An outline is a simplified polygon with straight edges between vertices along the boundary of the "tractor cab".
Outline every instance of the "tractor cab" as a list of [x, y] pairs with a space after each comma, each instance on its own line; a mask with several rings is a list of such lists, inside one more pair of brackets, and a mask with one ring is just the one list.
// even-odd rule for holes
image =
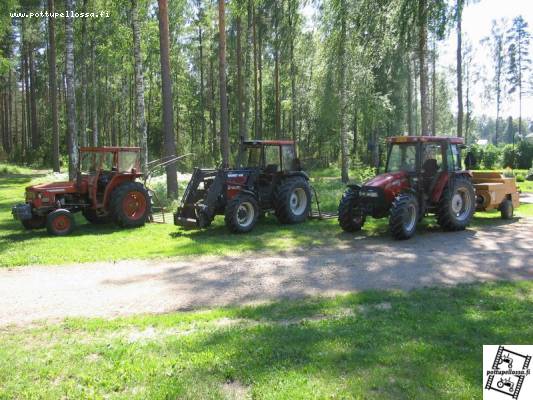
[[295, 142], [287, 140], [251, 140], [241, 142], [240, 155], [240, 159], [238, 163], [241, 168], [262, 170], [266, 174], [274, 174], [282, 172], [301, 170], [299, 161], [296, 157]]

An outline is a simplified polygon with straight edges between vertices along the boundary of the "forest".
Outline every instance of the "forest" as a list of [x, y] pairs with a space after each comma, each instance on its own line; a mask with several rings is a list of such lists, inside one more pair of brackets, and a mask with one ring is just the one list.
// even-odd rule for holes
[[[502, 166], [531, 167], [532, 146], [524, 139], [533, 129], [532, 121], [522, 116], [522, 101], [532, 93], [529, 25], [523, 17], [493, 21], [492, 34], [476, 44], [463, 37], [462, 14], [466, 0], [250, 0], [216, 1], [204, 0], [3, 0], [0, 5], [0, 126], [2, 145], [1, 158], [10, 162], [70, 171], [71, 178], [75, 173], [79, 146], [141, 146], [144, 169], [149, 160], [190, 153], [177, 168], [184, 171], [196, 166], [233, 165], [241, 138], [284, 138], [297, 140], [300, 157], [307, 169], [339, 166], [343, 182], [350, 180], [349, 170], [361, 166], [378, 166], [383, 157], [385, 137], [396, 135], [450, 135], [464, 137], [469, 145], [483, 138], [490, 143], [486, 153], [496, 152]], [[456, 37], [456, 67], [448, 72], [438, 68], [441, 43], [452, 34]], [[481, 87], [496, 107], [478, 116], [472, 110], [473, 86]], [[490, 71], [477, 70], [472, 48], [484, 47], [490, 51], [493, 61]], [[166, 169], [169, 196], [176, 196], [176, 164]], [[520, 116], [514, 118], [502, 113], [504, 103], [512, 100], [520, 103]]]

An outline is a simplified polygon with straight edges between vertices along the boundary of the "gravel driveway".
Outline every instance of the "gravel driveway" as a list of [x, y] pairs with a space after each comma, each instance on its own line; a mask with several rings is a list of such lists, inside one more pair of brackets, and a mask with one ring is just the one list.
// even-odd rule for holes
[[446, 233], [438, 231], [424, 233], [408, 241], [397, 242], [388, 237], [368, 238], [356, 235], [349, 236], [335, 248], [315, 248], [278, 254], [268, 253], [250, 253], [228, 257], [212, 257], [148, 260], [132, 260], [113, 263], [95, 263], [59, 266], [33, 266], [0, 271], [0, 327], [11, 324], [24, 325], [36, 320], [58, 320], [68, 316], [105, 317], [143, 313], [157, 313], [203, 307], [234, 304], [246, 304], [286, 297], [297, 297], [309, 295], [331, 295], [366, 289], [407, 289], [424, 286], [447, 285], [476, 281], [533, 279], [533, 219], [523, 219], [510, 223], [453, 233]]

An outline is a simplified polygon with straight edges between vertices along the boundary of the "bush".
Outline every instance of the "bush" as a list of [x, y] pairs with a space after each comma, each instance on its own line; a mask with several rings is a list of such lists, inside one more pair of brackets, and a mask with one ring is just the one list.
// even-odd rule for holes
[[476, 144], [472, 144], [474, 145], [471, 145], [468, 151], [472, 153], [474, 157], [475, 161], [475, 164], [470, 167], [470, 169], [480, 169], [480, 166], [484, 156], [484, 151], [482, 147]]
[[518, 157], [519, 153], [517, 148], [510, 144], [508, 144], [504, 146], [503, 151], [503, 167], [508, 168], [515, 168], [518, 164]]
[[525, 178], [523, 174], [517, 174], [516, 177], [516, 181], [519, 182], [524, 182], [525, 180]]
[[523, 169], [527, 169], [532, 165], [533, 157], [533, 144], [525, 140], [521, 140], [517, 145], [518, 152], [517, 156], [517, 160], [518, 168]]
[[494, 167], [498, 162], [500, 157], [500, 153], [499, 149], [495, 146], [491, 144], [490, 144], [484, 149], [483, 156], [483, 164], [484, 168], [489, 169], [493, 169]]

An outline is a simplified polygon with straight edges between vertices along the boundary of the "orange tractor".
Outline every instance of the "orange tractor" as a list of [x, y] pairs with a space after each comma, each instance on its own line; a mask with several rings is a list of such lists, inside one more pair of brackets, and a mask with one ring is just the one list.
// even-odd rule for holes
[[140, 166], [140, 147], [84, 147], [79, 150], [79, 163], [76, 180], [72, 181], [37, 184], [26, 188], [26, 202], [13, 207], [12, 212], [14, 218], [20, 220], [25, 229], [37, 229], [46, 227], [49, 234], [61, 236], [69, 234], [74, 228], [74, 212], [81, 212], [90, 223], [98, 224], [112, 221], [123, 227], [136, 227], [144, 225], [151, 212], [151, 198], [145, 185], [136, 180], [143, 176]]

